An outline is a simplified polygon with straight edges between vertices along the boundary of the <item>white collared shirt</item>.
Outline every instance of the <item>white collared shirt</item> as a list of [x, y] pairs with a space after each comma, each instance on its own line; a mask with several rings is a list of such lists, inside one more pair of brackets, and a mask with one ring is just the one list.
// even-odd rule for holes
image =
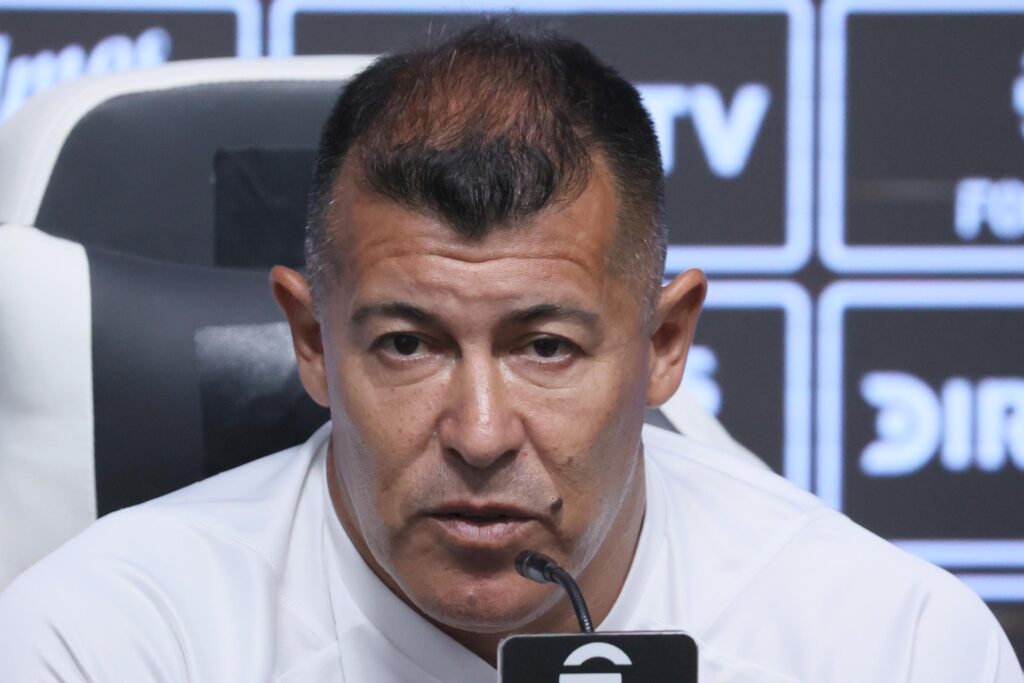
[[[26, 572], [0, 595], [0, 681], [132, 681], [360, 683], [495, 683], [496, 671], [406, 606], [367, 568], [337, 520], [327, 494], [325, 472], [328, 424], [305, 444], [251, 463], [151, 502], [109, 515]], [[1021, 683], [1024, 679], [1008, 641], [985, 606], [960, 581], [878, 539], [782, 479], [681, 436], [645, 426], [647, 505], [643, 528], [629, 575], [613, 608], [598, 630], [683, 630], [696, 637], [700, 653], [700, 680], [705, 683], [799, 683], [879, 682]]]

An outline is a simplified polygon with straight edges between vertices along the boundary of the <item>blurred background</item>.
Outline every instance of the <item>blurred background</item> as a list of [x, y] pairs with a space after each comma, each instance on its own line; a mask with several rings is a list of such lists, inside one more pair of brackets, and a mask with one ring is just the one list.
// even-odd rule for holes
[[[1024, 0], [753, 1], [549, 0], [527, 2], [379, 0], [53, 0], [0, 0], [0, 122], [33, 97], [64, 80], [199, 58], [336, 54], [369, 55], [440, 39], [485, 14], [516, 13], [521, 24], [555, 29], [580, 39], [637, 84], [659, 132], [667, 181], [667, 216], [671, 239], [667, 276], [693, 266], [708, 271], [712, 284], [685, 382], [737, 439], [777, 471], [875, 532], [958, 575], [987, 600], [1024, 656]], [[288, 201], [274, 215], [301, 233], [306, 174], [316, 137], [277, 161], [295, 170]]]

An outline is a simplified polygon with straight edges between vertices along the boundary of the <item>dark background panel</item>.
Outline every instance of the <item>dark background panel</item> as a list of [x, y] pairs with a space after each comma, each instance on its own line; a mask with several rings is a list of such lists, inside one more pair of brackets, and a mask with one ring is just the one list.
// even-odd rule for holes
[[1024, 136], [1021, 129], [1023, 112], [1014, 107], [1013, 88], [1022, 71], [1024, 14], [881, 15], [854, 14], [848, 21], [848, 52], [846, 169], [847, 175], [846, 242], [853, 244], [1024, 244], [1024, 229], [1017, 239], [998, 239], [984, 228], [977, 238], [966, 242], [953, 231], [956, 182], [967, 177], [1024, 177]]
[[784, 448], [785, 392], [796, 388], [787, 388], [784, 381], [785, 325], [784, 313], [777, 309], [708, 308], [702, 313], [694, 343], [710, 348], [717, 358], [717, 369], [713, 376], [721, 391], [721, 407], [717, 416], [739, 442], [758, 455], [777, 473], [783, 473]]
[[[1024, 516], [1020, 512], [1021, 493], [1024, 489], [1024, 471], [1010, 457], [1002, 469], [990, 473], [975, 467], [955, 473], [944, 467], [938, 453], [919, 471], [900, 476], [868, 477], [860, 467], [860, 453], [876, 438], [875, 423], [878, 411], [860, 396], [861, 378], [870, 371], [898, 371], [922, 379], [939, 398], [943, 384], [952, 377], [963, 377], [976, 387], [978, 380], [987, 377], [1024, 378], [1024, 363], [1009, 340], [1018, 339], [1024, 326], [1021, 310], [977, 309], [901, 310], [849, 310], [845, 326], [844, 421], [844, 509], [852, 518], [888, 538], [989, 538], [1018, 539], [1024, 536]], [[977, 421], [974, 415], [956, 415], [966, 422], [977, 436]]]
[[77, 43], [90, 52], [100, 40], [113, 35], [126, 35], [133, 39], [146, 30], [152, 28], [164, 28], [173, 39], [169, 59], [190, 59], [206, 57], [232, 57], [236, 55], [236, 15], [230, 11], [189, 12], [87, 11], [37, 11], [0, 9], [0, 32], [11, 36], [11, 55], [34, 54], [41, 50], [59, 50], [68, 44]]

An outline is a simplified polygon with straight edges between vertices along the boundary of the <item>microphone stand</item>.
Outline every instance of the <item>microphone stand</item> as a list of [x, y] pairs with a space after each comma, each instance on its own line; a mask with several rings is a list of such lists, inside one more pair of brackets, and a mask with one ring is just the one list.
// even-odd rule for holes
[[624, 678], [651, 683], [698, 683], [698, 652], [695, 640], [682, 631], [610, 632], [595, 633], [590, 615], [580, 589], [572, 577], [551, 558], [532, 550], [522, 550], [515, 559], [514, 566], [521, 576], [541, 584], [556, 583], [564, 589], [573, 607], [582, 633], [543, 633], [510, 635], [502, 639], [498, 647], [498, 665], [499, 683], [536, 683], [540, 681], [620, 681]]
[[572, 577], [551, 558], [540, 553], [524, 549], [517, 557], [515, 561], [515, 568], [520, 575], [539, 583], [556, 583], [564, 589], [572, 605], [581, 629], [582, 633], [593, 633], [593, 627], [590, 615], [581, 591]]

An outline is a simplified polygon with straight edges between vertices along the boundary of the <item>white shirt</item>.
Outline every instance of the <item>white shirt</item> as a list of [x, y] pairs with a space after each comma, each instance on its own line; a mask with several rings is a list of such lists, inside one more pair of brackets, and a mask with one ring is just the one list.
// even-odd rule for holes
[[[412, 611], [382, 584], [360, 558], [334, 514], [326, 490], [325, 465], [328, 425], [303, 445], [275, 454], [150, 502], [106, 516], [15, 580], [0, 597], [0, 681], [195, 682], [495, 683], [496, 671]], [[683, 630], [698, 641], [700, 678], [703, 683], [830, 683], [834, 682], [1021, 683], [1024, 678], [1007, 639], [984, 604], [957, 579], [887, 544], [782, 479], [682, 436], [645, 426], [647, 509], [636, 555], [621, 594], [599, 630]]]

